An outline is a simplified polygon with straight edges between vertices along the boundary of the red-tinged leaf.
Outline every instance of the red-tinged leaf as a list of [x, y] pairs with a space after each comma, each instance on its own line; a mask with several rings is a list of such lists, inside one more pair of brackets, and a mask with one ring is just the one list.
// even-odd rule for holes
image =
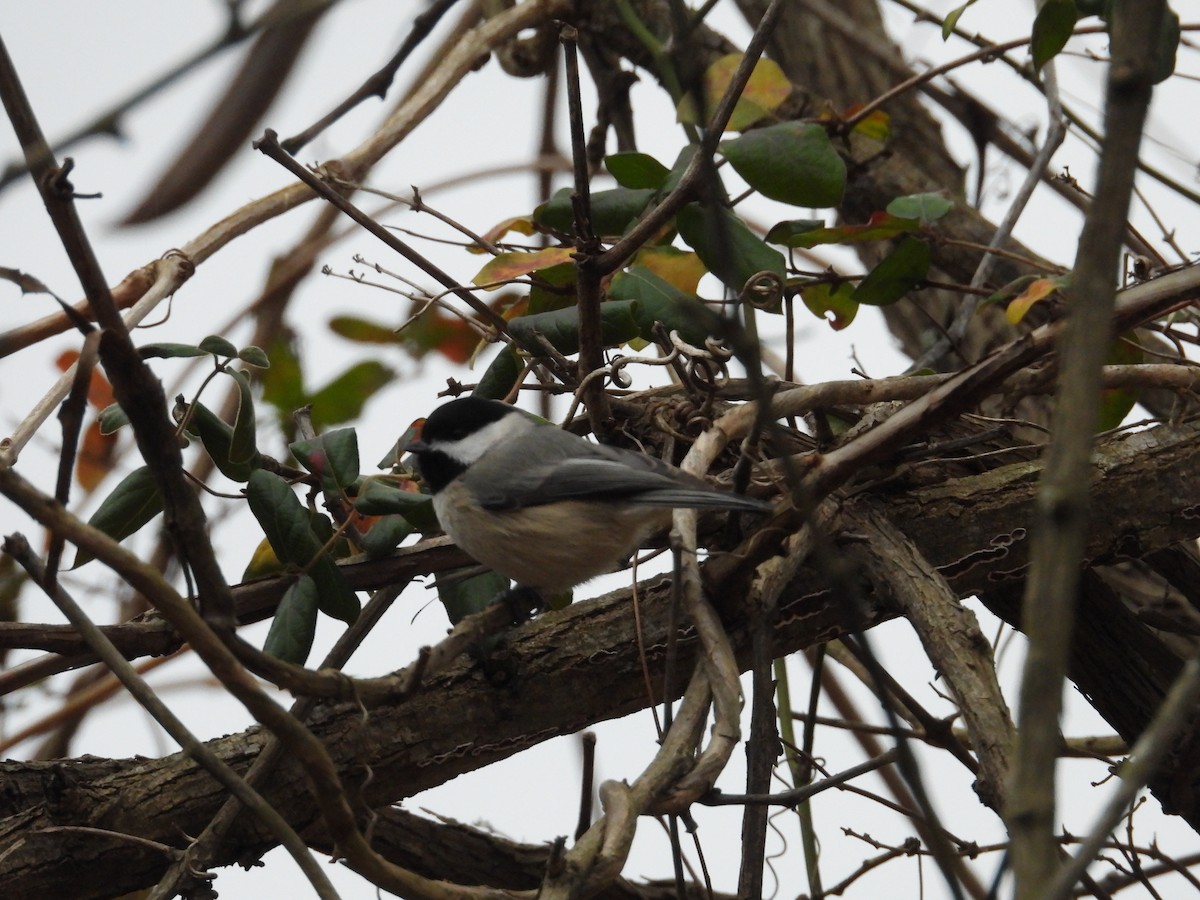
[[320, 477], [323, 489], [327, 494], [344, 495], [359, 477], [359, 454], [356, 431], [352, 428], [344, 428], [327, 432], [312, 439], [293, 442], [288, 447], [305, 469]]
[[656, 159], [648, 154], [629, 151], [611, 154], [605, 157], [605, 165], [609, 172], [622, 187], [634, 189], [659, 189], [664, 184], [669, 173], [668, 168]]
[[720, 145], [721, 152], [741, 177], [753, 188], [768, 198], [796, 206], [822, 208], [835, 206], [841, 199], [845, 188], [847, 172], [845, 163], [834, 148], [824, 128], [818, 125], [793, 122], [784, 122], [750, 131]]
[[685, 294], [696, 294], [699, 281], [708, 271], [704, 264], [697, 254], [669, 246], [645, 248], [637, 253], [630, 265], [644, 267]]
[[786, 242], [786, 246], [809, 248], [823, 244], [848, 244], [895, 238], [902, 234], [917, 230], [920, 224], [915, 220], [897, 217], [885, 212], [875, 212], [866, 224], [836, 226], [831, 228], [821, 228], [797, 234]]
[[[726, 127], [725, 131], [742, 131], [774, 112], [791, 95], [792, 85], [777, 63], [764, 57], [757, 62]], [[732, 53], [719, 59], [711, 65], [705, 74], [705, 109], [702, 122], [697, 115], [692, 97], [685, 97], [677, 106], [677, 117], [680, 122], [688, 124], [706, 124], [729, 86], [742, 59], [742, 54]]]
[[1061, 286], [1058, 280], [1053, 278], [1036, 278], [1024, 288], [1025, 289], [1007, 305], [1005, 313], [1007, 320], [1014, 325], [1019, 323], [1034, 305], [1056, 293]]
[[788, 246], [797, 246], [792, 242], [800, 235], [824, 228], [826, 222], [822, 219], [800, 219], [798, 220], [786, 220], [778, 223], [769, 230], [765, 237], [766, 242]]
[[822, 283], [801, 288], [801, 296], [805, 305], [814, 315], [828, 322], [834, 331], [839, 331], [849, 326], [856, 316], [860, 304], [853, 299], [853, 286], [846, 282], [840, 282], [836, 286], [828, 283]]
[[519, 251], [507, 252], [494, 257], [482, 267], [473, 279], [473, 283], [482, 286], [486, 285], [488, 290], [494, 289], [504, 283], [540, 270], [571, 261], [574, 250], [569, 247], [553, 247], [531, 252]]
[[855, 301], [861, 304], [885, 306], [897, 301], [923, 281], [927, 274], [931, 263], [931, 249], [926, 242], [909, 235], [903, 238], [890, 254], [871, 270], [854, 289], [852, 295]]
[[[527, 236], [531, 236], [537, 233], [531, 216], [525, 215], [508, 218], [495, 225], [481, 236], [488, 244], [497, 244], [508, 232], [515, 232]], [[473, 244], [467, 248], [469, 252], [478, 254], [487, 252], [483, 247]]]
[[[103, 409], [113, 404], [115, 400], [111, 385], [101, 370], [97, 367], [92, 370], [88, 388], [88, 403], [98, 409]], [[59, 370], [65, 372], [79, 360], [79, 353], [74, 350], [66, 350], [61, 353], [56, 361], [56, 365]]]
[[375, 477], [366, 480], [354, 504], [358, 512], [371, 515], [401, 515], [418, 531], [426, 533], [438, 530], [439, 526], [433, 509], [430, 495], [417, 492], [406, 488], [415, 487], [411, 482], [405, 482], [402, 488], [390, 479]]
[[[143, 466], [135, 470], [123, 479], [104, 500], [89, 520], [88, 524], [114, 539], [120, 541], [136, 532], [161, 512], [163, 507], [153, 476], [148, 467]], [[80, 548], [74, 561], [73, 568], [77, 568], [93, 558], [92, 554]]]
[[354, 316], [336, 316], [329, 321], [329, 327], [332, 332], [342, 337], [355, 342], [379, 345], [399, 343], [400, 339], [393, 327]]
[[81, 443], [77, 453], [75, 476], [79, 484], [87, 491], [93, 491], [112, 470], [117, 442], [116, 435], [102, 433], [98, 420], [93, 422], [84, 430]]
[[375, 558], [389, 554], [410, 534], [414, 531], [413, 527], [404, 517], [397, 515], [373, 517], [359, 517], [356, 513], [355, 518], [362, 518], [366, 520], [359, 528], [362, 537], [360, 543], [363, 550], [368, 556]]

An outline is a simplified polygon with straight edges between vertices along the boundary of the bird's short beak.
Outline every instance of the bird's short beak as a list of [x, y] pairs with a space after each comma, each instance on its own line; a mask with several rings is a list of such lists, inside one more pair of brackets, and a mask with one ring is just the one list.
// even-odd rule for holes
[[424, 452], [430, 449], [426, 443], [419, 439], [417, 439], [407, 444], [403, 449], [409, 453], [419, 453]]

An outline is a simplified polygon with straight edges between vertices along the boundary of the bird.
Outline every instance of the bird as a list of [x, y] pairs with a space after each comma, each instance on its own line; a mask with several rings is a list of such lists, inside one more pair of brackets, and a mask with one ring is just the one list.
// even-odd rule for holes
[[645, 454], [591, 442], [556, 427], [510, 404], [469, 395], [439, 406], [425, 420], [418, 439], [406, 445], [428, 490], [442, 530], [476, 561], [544, 597], [561, 596], [580, 584], [619, 567], [650, 535], [669, 526], [672, 508], [688, 508], [767, 513], [770, 503], [716, 489], [704, 481]]

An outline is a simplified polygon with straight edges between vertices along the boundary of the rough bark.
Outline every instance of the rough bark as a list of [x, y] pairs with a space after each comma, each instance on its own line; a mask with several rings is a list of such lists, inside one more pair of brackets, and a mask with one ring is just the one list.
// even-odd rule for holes
[[[465, 660], [404, 702], [372, 710], [365, 723], [356, 705], [320, 707], [309, 724], [329, 748], [349, 786], [361, 785], [366, 764], [374, 772], [363, 797], [372, 807], [390, 804], [549, 739], [647, 706], [626, 590], [545, 615], [511, 633], [509, 646], [517, 677], [502, 689], [489, 684], [478, 666]], [[153, 882], [168, 860], [121, 839], [46, 829], [69, 825], [94, 827], [182, 846], [181, 835], [198, 833], [226, 796], [216, 783], [181, 754], [158, 759], [0, 762], [0, 846], [13, 846], [0, 862], [0, 884], [19, 886], [13, 897], [62, 896], [97, 897]], [[961, 597], [987, 586], [1019, 586], [1027, 548], [1021, 536], [1029, 517], [1039, 465], [1023, 462], [938, 483], [903, 488], [894, 481], [862, 495], [901, 529]], [[1096, 504], [1112, 513], [1096, 520], [1088, 549], [1094, 560], [1117, 560], [1131, 548], [1146, 554], [1200, 534], [1200, 482], [1170, 475], [1195, 469], [1200, 460], [1197, 425], [1166, 426], [1109, 440], [1100, 449]], [[773, 652], [779, 656], [897, 616], [890, 583], [860, 581], [861, 620], [831, 595], [808, 567], [787, 588], [774, 635]], [[297, 828], [313, 827], [315, 812], [297, 765], [284, 764], [264, 793]], [[663, 582], [642, 585], [642, 619], [650, 669], [660, 675], [666, 648], [668, 587]], [[1135, 731], [1159, 703], [1162, 677], [1125, 681], [1120, 704]], [[209, 742], [239, 772], [248, 768], [265, 740], [260, 728]], [[270, 838], [246, 819], [233, 831], [223, 864], [254, 857], [271, 846]], [[726, 595], [720, 612], [744, 667], [749, 662], [750, 634], [740, 596]], [[1129, 615], [1121, 630], [1127, 652], [1156, 646], [1159, 639], [1147, 624]], [[837, 548], [855, 573], [871, 571], [870, 549], [850, 539]], [[1195, 796], [1195, 771], [1186, 767], [1171, 777], [1178, 810]], [[680, 636], [675, 694], [683, 690], [695, 640], [686, 628]], [[1104, 651], [1106, 664], [1122, 663], [1107, 647], [1090, 646], [1081, 638], [1080, 657]], [[1156, 658], [1149, 648], [1135, 658]]]

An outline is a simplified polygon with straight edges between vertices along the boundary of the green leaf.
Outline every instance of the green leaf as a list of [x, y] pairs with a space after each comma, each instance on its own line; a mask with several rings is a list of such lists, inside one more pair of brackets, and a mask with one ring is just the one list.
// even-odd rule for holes
[[364, 552], [372, 558], [384, 556], [390, 553], [410, 534], [414, 531], [414, 527], [401, 515], [389, 515], [377, 519], [362, 536], [360, 543]]
[[661, 188], [669, 173], [667, 167], [650, 155], [636, 152], [618, 152], [605, 157], [605, 165], [609, 172], [622, 187], [633, 189], [656, 189]]
[[[596, 234], [602, 236], [620, 235], [640, 215], [655, 196], [656, 191], [651, 189], [631, 189], [622, 187], [614, 189], [594, 192], [590, 194], [592, 227]], [[565, 234], [574, 234], [574, 208], [571, 200], [572, 188], [562, 188], [551, 199], [539, 205], [534, 211], [534, 222], [541, 227]]]
[[350, 316], [337, 316], [329, 320], [329, 327], [332, 332], [346, 339], [360, 343], [379, 345], [395, 344], [401, 341], [393, 327], [361, 318]]
[[115, 432], [129, 423], [128, 417], [119, 404], [113, 403], [102, 410], [98, 417], [99, 428], [102, 434], [107, 435]]
[[841, 200], [845, 189], [847, 172], [845, 163], [834, 148], [824, 128], [818, 125], [792, 122], [783, 123], [753, 130], [720, 145], [722, 153], [741, 177], [752, 187], [768, 198], [798, 206], [819, 208], [836, 206]]
[[516, 383], [522, 368], [520, 360], [514, 350], [509, 346], [504, 346], [481, 376], [473, 394], [490, 399], [504, 399]]
[[180, 358], [197, 357], [206, 355], [207, 351], [197, 346], [189, 344], [168, 342], [147, 343], [138, 348], [139, 355], [144, 359], [159, 358]]
[[325, 433], [311, 440], [296, 441], [289, 445], [289, 449], [305, 469], [320, 477], [323, 491], [332, 496], [344, 496], [348, 489], [358, 480], [360, 463], [356, 431], [352, 428], [344, 428]]
[[209, 335], [200, 342], [199, 348], [205, 352], [219, 357], [236, 358], [238, 354], [237, 348], [230, 342], [224, 338], [217, 335]]
[[912, 236], [905, 236], [895, 249], [864, 278], [853, 291], [852, 296], [857, 303], [878, 306], [886, 306], [898, 300], [924, 280], [930, 266], [931, 252], [928, 244]]
[[962, 14], [977, 1], [975, 0], [966, 0], [968, 1], [949, 12], [944, 19], [942, 25], [942, 31], [943, 41], [948, 40], [953, 33], [955, 27]]
[[277, 409], [283, 423], [292, 424], [292, 413], [307, 402], [299, 357], [290, 343], [285, 340], [279, 340], [271, 345], [268, 356], [272, 365], [262, 374], [263, 401]]
[[281, 561], [307, 570], [317, 584], [319, 609], [327, 614], [347, 622], [353, 622], [359, 611], [358, 599], [339, 569], [328, 556], [322, 553], [324, 543], [314, 531], [308, 510], [301, 504], [285, 480], [260, 468], [251, 475], [246, 491], [251, 511], [263, 529], [269, 543]]
[[355, 509], [363, 515], [385, 515], [400, 514], [422, 534], [440, 530], [432, 505], [431, 497], [427, 494], [401, 490], [385, 479], [376, 477], [366, 480], [354, 503]]
[[313, 424], [317, 429], [359, 418], [366, 401], [395, 377], [394, 371], [379, 362], [369, 360], [355, 364], [313, 394], [311, 398]]
[[259, 369], [265, 369], [269, 368], [270, 364], [268, 357], [264, 350], [254, 345], [250, 345], [239, 350], [238, 354], [238, 358], [247, 365]]
[[872, 214], [867, 223], [855, 225], [845, 225], [828, 228], [820, 228], [797, 234], [786, 241], [786, 246], [810, 248], [821, 244], [834, 243], [847, 244], [894, 238], [901, 234], [917, 230], [920, 224], [916, 220], [897, 217], [885, 212], [877, 212]]
[[451, 623], [456, 624], [467, 616], [485, 609], [503, 592], [508, 590], [510, 583], [508, 579], [490, 570], [474, 577], [466, 578], [454, 577], [465, 570], [460, 569], [444, 573], [436, 579], [436, 583], [439, 599], [445, 607]]
[[273, 657], [298, 665], [304, 665], [310, 652], [315, 635], [318, 606], [318, 589], [314, 579], [302, 574], [286, 591], [278, 606], [263, 647], [264, 652]]
[[1164, 13], [1159, 39], [1155, 49], [1153, 73], [1152, 78], [1154, 84], [1161, 83], [1171, 76], [1175, 70], [1177, 53], [1181, 37], [1180, 17], [1172, 10], [1168, 8]]
[[533, 278], [526, 310], [526, 314], [532, 314], [565, 308], [576, 303], [576, 281], [577, 273], [575, 263], [571, 261], [539, 270]]
[[[519, 317], [509, 322], [509, 333], [525, 350], [540, 357], [545, 352], [535, 337], [535, 332], [539, 333], [561, 353], [567, 355], [579, 352], [579, 320], [577, 306], [568, 308]], [[608, 301], [600, 305], [602, 340], [604, 346], [618, 346], [639, 335], [639, 331], [630, 302]]]
[[[1109, 388], [1101, 391], [1097, 429], [1098, 433], [1118, 427], [1140, 399], [1139, 389]], [[1117, 338], [1113, 343], [1105, 361], [1105, 365], [1136, 365], [1144, 362], [1144, 354], [1137, 342], [1141, 339], [1132, 332]]]
[[771, 271], [783, 279], [786, 274], [786, 263], [781, 253], [769, 247], [759, 238], [730, 210], [723, 208], [715, 209], [692, 203], [680, 210], [677, 219], [680, 235], [695, 251], [711, 272], [736, 293], [759, 271]]
[[[233, 457], [234, 439], [234, 429], [200, 402], [194, 402], [190, 408], [191, 416], [189, 430], [198, 435], [206, 451], [219, 471], [228, 478], [237, 482], [245, 482], [258, 467], [261, 458], [257, 451], [252, 452], [248, 458], [235, 461]], [[239, 445], [239, 454], [244, 452], [244, 448]]]
[[1073, 0], [1047, 0], [1038, 11], [1033, 25], [1031, 47], [1035, 70], [1039, 70], [1063, 49], [1073, 32], [1077, 21], [1077, 11]]
[[229, 461], [235, 465], [253, 462], [256, 464], [261, 457], [256, 448], [256, 419], [249, 379], [242, 373], [225, 368], [225, 372], [237, 383], [239, 390], [239, 403], [232, 432], [229, 451]]
[[825, 223], [823, 219], [799, 219], [797, 220], [786, 220], [778, 223], [769, 230], [765, 237], [766, 242], [788, 246], [796, 246], [795, 242], [800, 236], [824, 227]]
[[652, 341], [654, 322], [661, 322], [668, 333], [676, 329], [684, 340], [693, 345], [703, 346], [704, 340], [719, 328], [718, 317], [694, 296], [685, 293], [643, 266], [636, 265], [614, 276], [610, 285], [609, 294], [614, 301], [634, 301], [633, 315], [642, 338]]
[[856, 316], [860, 304], [853, 298], [854, 289], [852, 285], [846, 282], [840, 282], [836, 286], [826, 282], [800, 288], [801, 297], [806, 307], [816, 316], [829, 323], [835, 332], [849, 326]]
[[[87, 523], [118, 542], [133, 534], [162, 512], [163, 506], [156, 484], [149, 468], [144, 466], [133, 471], [122, 480], [103, 501]], [[80, 548], [75, 557], [73, 568], [80, 566], [94, 558], [92, 554]]]
[[887, 213], [900, 218], [916, 219], [924, 223], [929, 223], [941, 218], [953, 208], [953, 202], [942, 194], [937, 192], [929, 192], [898, 197], [887, 205]]
[[261, 458], [256, 450], [245, 460], [234, 461], [233, 455], [234, 437], [233, 426], [198, 401], [190, 406], [191, 420], [187, 430], [198, 435], [205, 451], [209, 456], [219, 472], [231, 481], [246, 481], [257, 468]]

